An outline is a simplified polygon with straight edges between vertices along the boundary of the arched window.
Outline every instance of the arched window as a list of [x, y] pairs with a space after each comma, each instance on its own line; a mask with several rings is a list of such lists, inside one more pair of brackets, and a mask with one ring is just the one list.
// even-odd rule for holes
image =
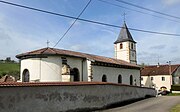
[[118, 83], [122, 83], [122, 76], [120, 74], [118, 77]]
[[102, 82], [107, 82], [107, 78], [106, 75], [103, 75], [102, 78]]
[[30, 74], [29, 76], [29, 70], [28, 69], [24, 69], [22, 76], [22, 81], [25, 82], [29, 82], [29, 78]]
[[120, 49], [123, 49], [123, 44], [121, 42], [120, 46]]
[[133, 85], [133, 77], [134, 76], [130, 75], [130, 85]]

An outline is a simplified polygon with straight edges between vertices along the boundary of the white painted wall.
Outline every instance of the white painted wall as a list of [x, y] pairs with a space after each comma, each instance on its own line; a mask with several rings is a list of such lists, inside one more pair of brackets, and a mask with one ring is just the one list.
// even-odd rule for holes
[[31, 83], [33, 81], [37, 81], [37, 80], [41, 82], [45, 82], [49, 81], [52, 82], [57, 81], [61, 81], [61, 58], [59, 57], [51, 57], [53, 56], [46, 58], [33, 58], [25, 59], [21, 60], [21, 82], [22, 80], [22, 75], [24, 70], [27, 69], [29, 70], [30, 78]]
[[[141, 80], [141, 84], [145, 87], [149, 87], [156, 88], [158, 90], [163, 86], [167, 87], [167, 90], [170, 90], [171, 88], [171, 82], [172, 84], [171, 80], [172, 80], [170, 75], [159, 75], [157, 76], [142, 76], [143, 80]], [[162, 81], [162, 77], [165, 77], [165, 81]], [[151, 82], [151, 77], [153, 77], [153, 79]]]
[[120, 49], [120, 44], [122, 43], [119, 43], [115, 44], [115, 57], [116, 59], [120, 59], [125, 61], [130, 62], [129, 57], [129, 42], [122, 42], [123, 46], [123, 47], [124, 48]]
[[[37, 80], [35, 81], [46, 82], [53, 82], [62, 81], [62, 74], [61, 76], [62, 70], [62, 60], [60, 56], [48, 56], [48, 58], [41, 58], [43, 59], [37, 58], [33, 58], [25, 59], [21, 60], [21, 82], [22, 80], [22, 74], [25, 69], [28, 69], [30, 74], [30, 80], [31, 82]], [[77, 68], [79, 70], [80, 80], [81, 82], [83, 77], [84, 82], [88, 80], [87, 76], [82, 77], [82, 73], [85, 75], [87, 75], [87, 69], [85, 61], [82, 58], [66, 57], [67, 61], [67, 64], [70, 65], [71, 68]], [[83, 71], [82, 71], [82, 67], [85, 67]], [[64, 79], [67, 80], [69, 79]], [[66, 76], [65, 78], [67, 78]]]
[[[139, 87], [140, 85], [140, 70], [132, 69], [115, 68], [111, 67], [95, 66], [91, 66], [91, 62], [92, 60], [85, 59], [72, 57], [66, 57], [67, 61], [67, 63], [70, 67], [71, 68], [77, 68], [79, 71], [80, 81], [102, 81], [102, 78], [103, 74], [107, 75], [107, 81], [117, 83], [119, 74], [123, 75], [122, 76], [122, 83], [125, 84], [130, 84], [130, 75], [134, 75], [133, 76], [134, 81], [136, 78], [136, 83]], [[60, 82], [65, 81], [63, 82], [71, 81], [71, 79], [73, 78], [68, 75], [63, 75], [62, 77], [62, 60], [60, 56], [48, 56], [48, 58], [41, 58], [43, 59], [38, 58], [26, 59], [21, 60], [21, 82], [22, 80], [22, 74], [24, 69], [28, 69], [30, 73], [30, 82], [38, 81], [43, 82]], [[93, 73], [93, 80], [91, 80], [91, 76]], [[135, 80], [134, 83], [132, 84], [135, 84]]]
[[[120, 50], [120, 44], [122, 43], [119, 43], [115, 44], [114, 48], [115, 46], [115, 58], [118, 59], [124, 60], [124, 61], [136, 64], [136, 44], [128, 41], [126, 42], [122, 42], [123, 46], [122, 50], [121, 48]], [[131, 44], [133, 47], [133, 49], [131, 49]]]
[[[120, 73], [122, 77], [122, 84], [128, 84], [129, 86], [130, 82], [130, 75], [134, 76], [133, 77], [133, 80], [137, 79], [136, 80], [136, 85], [140, 86], [140, 70], [132, 69], [116, 68], [110, 67], [96, 66], [92, 66], [93, 70], [93, 81], [102, 81], [102, 76], [105, 74], [107, 77], [107, 82], [119, 83], [118, 82], [118, 77]], [[133, 84], [135, 85], [135, 81]]]

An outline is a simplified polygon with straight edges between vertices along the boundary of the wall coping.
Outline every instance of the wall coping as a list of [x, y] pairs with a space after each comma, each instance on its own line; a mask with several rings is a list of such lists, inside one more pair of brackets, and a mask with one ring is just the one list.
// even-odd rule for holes
[[0, 88], [5, 87], [33, 87], [48, 86], [80, 86], [93, 85], [91, 86], [96, 85], [108, 85], [121, 86], [134, 87], [139, 88], [154, 89], [154, 88], [143, 87], [131, 85], [121, 84], [116, 83], [104, 82], [0, 82]]

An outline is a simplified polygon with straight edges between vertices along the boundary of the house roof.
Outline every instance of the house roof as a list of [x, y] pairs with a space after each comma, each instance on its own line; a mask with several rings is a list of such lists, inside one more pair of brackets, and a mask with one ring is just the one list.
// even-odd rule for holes
[[117, 39], [114, 43], [114, 44], [122, 42], [129, 41], [136, 43], [133, 39], [131, 35], [125, 22], [124, 22], [123, 26]]
[[155, 65], [151, 66], [145, 66], [141, 71], [141, 76], [149, 76], [164, 75], [170, 75], [170, 66], [171, 68], [171, 76], [178, 68], [179, 66], [180, 68], [180, 65], [170, 65], [172, 66], [166, 65], [160, 65], [156, 66], [158, 65]]
[[17, 55], [16, 54], [16, 58], [20, 59], [29, 58], [41, 56], [47, 56], [51, 55], [55, 56], [59, 55], [66, 56], [76, 57], [88, 59], [93, 60], [96, 62], [101, 62], [114, 64], [126, 66], [139, 68], [141, 67], [135, 64], [132, 64], [122, 60], [111, 58], [106, 57], [102, 56], [99, 56], [91, 54], [84, 53], [78, 52], [67, 50], [53, 48], [47, 47], [48, 48], [44, 48], [28, 52]]

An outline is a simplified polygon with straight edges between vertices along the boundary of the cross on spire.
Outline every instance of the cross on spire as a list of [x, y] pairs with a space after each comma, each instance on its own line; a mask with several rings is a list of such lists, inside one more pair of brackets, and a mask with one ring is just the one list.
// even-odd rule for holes
[[49, 43], [50, 43], [48, 39], [46, 43], [47, 45], [47, 47], [49, 47]]
[[125, 21], [126, 18], [125, 18], [127, 14], [124, 12], [123, 15], [124, 23]]

